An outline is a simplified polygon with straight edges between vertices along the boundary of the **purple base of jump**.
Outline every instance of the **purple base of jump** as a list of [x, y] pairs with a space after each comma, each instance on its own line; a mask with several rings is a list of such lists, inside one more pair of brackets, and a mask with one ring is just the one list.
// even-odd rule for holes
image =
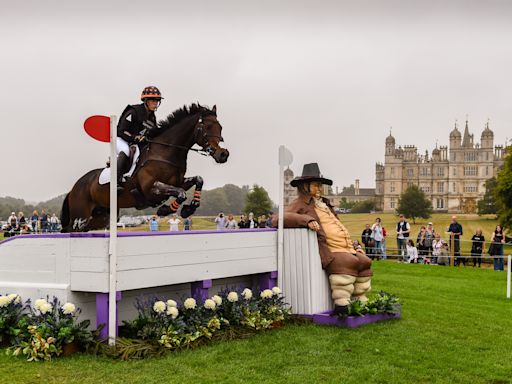
[[[108, 338], [109, 311], [109, 293], [96, 293], [96, 328], [103, 324], [104, 326], [101, 330], [99, 336], [100, 340], [104, 340]], [[122, 296], [121, 291], [116, 291], [116, 302], [120, 301]], [[116, 312], [116, 337], [118, 334], [118, 312]]]
[[259, 287], [261, 291], [265, 290], [266, 289], [271, 289], [276, 286], [277, 286], [277, 276], [278, 272], [276, 271], [271, 271], [273, 272], [269, 272], [260, 274], [259, 279]]
[[397, 319], [401, 318], [401, 313], [390, 314], [388, 313], [382, 313], [370, 315], [360, 316], [349, 316], [344, 318], [340, 318], [337, 316], [331, 316], [332, 311], [326, 311], [312, 316], [314, 324], [336, 326], [348, 328], [354, 328], [368, 324], [388, 320]]

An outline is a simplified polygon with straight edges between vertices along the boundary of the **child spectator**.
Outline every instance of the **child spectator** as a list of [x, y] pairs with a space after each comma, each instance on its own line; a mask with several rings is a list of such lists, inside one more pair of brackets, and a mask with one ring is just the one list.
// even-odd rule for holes
[[410, 263], [417, 263], [418, 261], [418, 253], [417, 249], [414, 244], [413, 240], [409, 239], [406, 246], [407, 251], [408, 261]]
[[481, 228], [477, 228], [475, 235], [473, 235], [472, 240], [472, 246], [471, 253], [473, 261], [473, 267], [476, 267], [477, 263], [479, 268], [481, 267], [481, 261], [483, 250], [485, 239], [482, 232]]
[[170, 231], [179, 231], [179, 225], [181, 221], [177, 218], [177, 214], [173, 214], [171, 218], [168, 222], [170, 225]]
[[184, 222], [184, 230], [186, 231], [191, 230], [192, 223], [192, 219], [190, 215], [189, 217], [185, 218], [183, 224]]
[[150, 231], [158, 231], [158, 222], [156, 216], [154, 216], [150, 219], [149, 223], [149, 227]]
[[32, 229], [34, 232], [35, 233], [37, 233], [38, 227], [38, 222], [39, 218], [38, 211], [34, 209], [33, 214], [30, 219], [31, 223]]
[[445, 242], [441, 240], [440, 235], [436, 233], [435, 236], [434, 240], [432, 242], [432, 263], [434, 264], [438, 264], [438, 259], [441, 254], [441, 251]]

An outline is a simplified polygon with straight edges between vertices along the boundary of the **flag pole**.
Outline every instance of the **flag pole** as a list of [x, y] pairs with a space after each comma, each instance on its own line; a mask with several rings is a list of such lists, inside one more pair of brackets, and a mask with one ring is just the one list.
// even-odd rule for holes
[[109, 345], [115, 345], [116, 340], [117, 322], [117, 304], [116, 300], [117, 284], [117, 161], [116, 138], [117, 140], [116, 124], [117, 120], [115, 114], [110, 117], [110, 201], [110, 222], [109, 253], [109, 304], [108, 341]]

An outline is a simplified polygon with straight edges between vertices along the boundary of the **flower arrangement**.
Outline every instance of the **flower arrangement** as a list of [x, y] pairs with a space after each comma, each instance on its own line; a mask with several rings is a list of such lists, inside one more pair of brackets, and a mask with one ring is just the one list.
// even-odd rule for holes
[[121, 337], [116, 356], [126, 359], [135, 357], [139, 358], [154, 354], [161, 354], [167, 351], [194, 347], [213, 339], [233, 338], [247, 335], [255, 332], [280, 326], [289, 315], [289, 308], [285, 302], [278, 287], [262, 291], [256, 296], [248, 287], [242, 291], [236, 290], [225, 290], [200, 303], [192, 298], [187, 298], [180, 304], [171, 299], [165, 301], [155, 297], [144, 299], [138, 299], [135, 306], [138, 312], [138, 316], [134, 321], [125, 322], [120, 333]]
[[[66, 303], [62, 305], [55, 296], [51, 302], [48, 298], [35, 300], [33, 308], [28, 301], [24, 305], [18, 295], [0, 296], [0, 341], [8, 339], [11, 346], [7, 352], [15, 356], [25, 355], [29, 361], [48, 360], [61, 354], [64, 346], [73, 343], [80, 348], [85, 348], [93, 342], [93, 333], [88, 329], [90, 324], [88, 320], [77, 322], [77, 318], [80, 312], [73, 303]], [[1, 298], [8, 297], [10, 301]]]
[[340, 314], [339, 317], [354, 316], [364, 316], [368, 314], [372, 315], [380, 313], [386, 313], [390, 314], [399, 313], [401, 308], [399, 300], [396, 296], [381, 290], [377, 295], [370, 297], [369, 300], [365, 303], [358, 300], [352, 302], [349, 306], [346, 314]]

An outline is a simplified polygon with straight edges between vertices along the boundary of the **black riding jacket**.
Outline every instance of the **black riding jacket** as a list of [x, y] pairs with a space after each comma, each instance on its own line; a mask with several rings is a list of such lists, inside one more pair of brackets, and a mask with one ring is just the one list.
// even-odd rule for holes
[[127, 106], [122, 113], [117, 128], [117, 136], [128, 142], [128, 144], [132, 144], [136, 136], [141, 135], [148, 136], [152, 136], [157, 129], [156, 117], [154, 112], [147, 109], [143, 103], [141, 104]]

